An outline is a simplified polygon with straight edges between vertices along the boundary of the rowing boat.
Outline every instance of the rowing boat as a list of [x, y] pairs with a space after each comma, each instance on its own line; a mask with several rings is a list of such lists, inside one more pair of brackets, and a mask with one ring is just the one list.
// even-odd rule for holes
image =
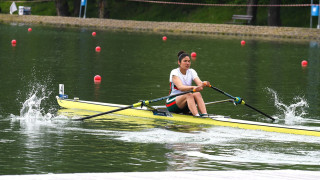
[[[286, 125], [282, 125], [266, 123], [249, 121], [229, 118], [224, 116], [214, 115], [204, 118], [195, 117], [190, 115], [178, 114], [170, 113], [166, 111], [157, 109], [149, 109], [145, 107], [135, 107], [133, 108], [127, 109], [120, 111], [115, 112], [115, 114], [119, 114], [127, 116], [131, 116], [164, 120], [171, 121], [206, 125], [221, 126], [239, 128], [243, 129], [260, 130], [264, 131], [282, 133], [303, 135], [314, 136], [320, 136], [320, 131], [318, 130], [305, 127], [302, 128], [292, 127]], [[107, 103], [88, 101], [79, 100], [78, 98], [73, 99], [69, 99], [63, 98], [57, 96], [56, 98], [59, 105], [63, 108], [84, 110], [88, 111], [103, 112], [110, 111], [128, 106], [126, 105]]]

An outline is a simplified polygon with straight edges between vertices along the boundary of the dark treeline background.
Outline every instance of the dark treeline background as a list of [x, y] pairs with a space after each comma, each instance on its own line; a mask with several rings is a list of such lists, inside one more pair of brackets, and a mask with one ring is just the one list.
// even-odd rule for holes
[[[163, 4], [143, 2], [138, 2], [126, 0], [87, 0], [86, 18], [105, 18], [131, 20], [154, 21], [172, 21], [189, 22], [212, 23], [225, 23], [230, 22], [233, 14], [250, 15], [253, 17], [251, 25], [287, 26], [292, 26], [305, 27], [309, 26], [310, 14], [311, 10], [310, 6], [285, 7], [277, 6], [269, 6], [265, 7], [251, 6], [249, 5], [271, 5], [294, 4], [310, 4], [312, 0], [152, 0], [157, 1], [187, 3], [218, 4], [235, 4], [242, 5], [247, 4], [250, 6], [200, 6], [192, 5], [170, 4]], [[32, 14], [37, 15], [48, 15], [69, 16], [78, 17], [80, 12], [80, 0], [54, 0], [50, 1], [33, 3], [19, 3], [22, 1], [16, 2], [17, 6], [20, 4], [27, 6], [32, 6]], [[10, 5], [11, 1], [6, 4], [2, 1], [0, 4], [0, 9], [2, 6], [3, 13], [5, 13]], [[81, 17], [83, 17], [84, 11], [84, 7], [82, 7]], [[314, 0], [313, 3], [319, 3], [319, 0]]]

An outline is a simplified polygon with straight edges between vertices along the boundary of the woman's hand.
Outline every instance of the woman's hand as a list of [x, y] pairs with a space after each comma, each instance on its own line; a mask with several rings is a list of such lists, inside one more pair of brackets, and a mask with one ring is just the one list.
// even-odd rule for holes
[[194, 92], [199, 92], [203, 90], [203, 87], [201, 86], [195, 86], [193, 89]]
[[202, 84], [203, 87], [208, 86], [206, 87], [210, 87], [210, 82], [208, 81], [203, 81]]

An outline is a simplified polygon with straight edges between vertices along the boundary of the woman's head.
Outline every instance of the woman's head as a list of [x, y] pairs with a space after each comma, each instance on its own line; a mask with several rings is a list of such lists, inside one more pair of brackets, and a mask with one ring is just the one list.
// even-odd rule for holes
[[177, 57], [178, 55], [178, 60], [181, 64], [181, 60], [185, 58], [185, 57], [189, 57], [190, 58], [188, 54], [183, 51], [179, 51]]
[[190, 68], [191, 63], [189, 55], [183, 51], [180, 51], [178, 54], [178, 63], [181, 71], [181, 69], [182, 69], [186, 70]]

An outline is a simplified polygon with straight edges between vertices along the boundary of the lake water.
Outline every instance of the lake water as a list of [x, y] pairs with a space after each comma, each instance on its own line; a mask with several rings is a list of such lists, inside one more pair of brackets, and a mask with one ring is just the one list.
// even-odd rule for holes
[[[58, 84], [65, 84], [65, 92], [71, 98], [76, 97], [86, 100], [124, 104], [131, 104], [143, 100], [152, 99], [169, 95], [169, 74], [172, 69], [177, 67], [177, 51], [197, 52], [197, 58], [192, 61], [192, 68], [196, 69], [201, 79], [210, 81], [216, 87], [234, 96], [242, 97], [246, 102], [277, 119], [277, 124], [288, 124], [293, 126], [320, 127], [320, 48], [318, 42], [280, 41], [255, 40], [244, 37], [221, 37], [162, 34], [105, 31], [83, 28], [62, 28], [38, 26], [32, 26], [32, 31], [28, 32], [29, 25], [15, 24], [8, 25], [0, 24], [0, 80], [1, 84], [0, 103], [0, 174], [34, 174], [57, 173], [102, 172], [120, 172], [226, 170], [273, 170], [282, 169], [305, 170], [320, 170], [320, 137], [314, 137], [257, 131], [223, 127], [182, 125], [151, 119], [127, 117], [115, 115], [106, 116], [107, 121], [95, 121], [75, 122], [58, 107], [55, 97], [58, 93]], [[244, 106], [225, 103], [206, 107], [210, 113], [225, 115], [238, 119], [267, 122], [267, 118]], [[207, 87], [202, 93], [206, 102], [225, 99], [225, 96]], [[94, 84], [93, 77], [98, 74], [102, 77], [101, 84]], [[301, 67], [301, 60], [308, 60], [308, 67]], [[13, 39], [18, 40], [15, 48], [10, 44]], [[95, 46], [101, 46], [101, 52], [95, 52]], [[239, 45], [242, 39], [246, 40], [246, 46]], [[162, 41], [162, 35], [168, 36], [167, 42]], [[90, 34], [94, 31], [98, 32], [95, 38]], [[163, 105], [163, 101], [154, 105]]]

